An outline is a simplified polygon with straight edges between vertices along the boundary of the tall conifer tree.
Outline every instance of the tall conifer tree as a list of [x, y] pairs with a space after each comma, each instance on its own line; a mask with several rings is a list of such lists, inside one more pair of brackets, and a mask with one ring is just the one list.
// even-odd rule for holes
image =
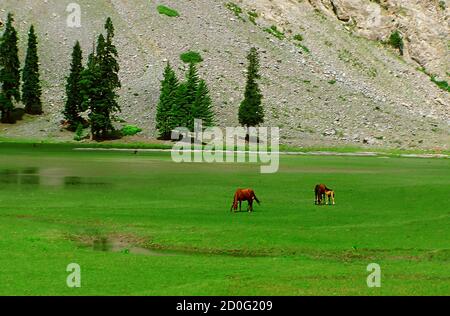
[[239, 113], [239, 121], [241, 125], [247, 128], [257, 126], [264, 122], [264, 111], [262, 105], [262, 95], [257, 80], [260, 79], [259, 70], [260, 65], [258, 52], [256, 48], [251, 48], [247, 58], [249, 62], [247, 76], [247, 84], [246, 84], [244, 100], [242, 102], [240, 106]]
[[114, 112], [120, 111], [120, 107], [117, 101], [118, 95], [115, 90], [121, 87], [118, 74], [119, 70], [119, 65], [117, 61], [118, 54], [116, 48], [112, 42], [114, 35], [114, 29], [111, 19], [108, 17], [105, 27], [107, 34], [106, 39], [102, 34], [98, 37], [96, 53], [89, 57], [88, 67], [82, 73], [80, 82], [83, 99], [83, 106], [90, 110], [89, 117], [91, 125], [91, 131], [93, 139], [98, 140], [113, 137], [114, 131], [111, 116]]
[[84, 123], [80, 113], [84, 111], [82, 107], [83, 100], [81, 92], [80, 82], [83, 69], [82, 60], [82, 50], [79, 42], [77, 41], [73, 49], [72, 56], [71, 68], [69, 77], [67, 78], [66, 91], [66, 100], [65, 107], [63, 112], [64, 116], [68, 123], [68, 129], [75, 132], [79, 125]]
[[30, 28], [28, 35], [28, 46], [25, 63], [23, 71], [23, 77], [22, 100], [25, 106], [25, 112], [32, 115], [39, 115], [43, 113], [42, 108], [41, 94], [42, 94], [41, 90], [39, 74], [39, 65], [37, 49], [37, 37], [34, 30], [33, 24]]
[[178, 90], [177, 97], [177, 101], [172, 109], [173, 125], [174, 128], [179, 127], [186, 127], [193, 132], [194, 124], [194, 120], [192, 110], [192, 106], [195, 101], [199, 84], [200, 79], [199, 78], [198, 71], [194, 63], [189, 64], [189, 69], [186, 76], [186, 81], [180, 85]]
[[168, 62], [164, 72], [164, 78], [161, 83], [161, 90], [160, 99], [157, 107], [156, 122], [157, 122], [156, 127], [158, 129], [160, 138], [166, 140], [171, 140], [171, 133], [172, 129], [178, 126], [174, 126], [172, 117], [171, 112], [177, 100], [177, 94], [179, 87], [178, 80], [174, 71]]
[[14, 20], [13, 15], [9, 12], [4, 33], [0, 39], [0, 86], [1, 84], [0, 99], [1, 122], [10, 124], [15, 123], [15, 119], [13, 115], [14, 106], [13, 99], [18, 102], [20, 99], [20, 64], [18, 56], [18, 48], [17, 44], [18, 40], [17, 33], [13, 25]]
[[197, 91], [195, 100], [192, 106], [192, 115], [193, 119], [201, 119], [203, 126], [208, 127], [213, 126], [214, 120], [214, 113], [212, 109], [212, 103], [211, 99], [209, 95], [209, 90], [205, 81], [204, 80], [200, 80]]

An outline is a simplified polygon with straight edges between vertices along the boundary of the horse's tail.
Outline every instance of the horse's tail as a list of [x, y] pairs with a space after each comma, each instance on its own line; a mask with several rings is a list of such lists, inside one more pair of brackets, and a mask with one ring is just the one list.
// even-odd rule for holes
[[253, 193], [254, 200], [259, 204], [257, 205], [260, 205], [260, 201], [256, 196], [254, 192]]

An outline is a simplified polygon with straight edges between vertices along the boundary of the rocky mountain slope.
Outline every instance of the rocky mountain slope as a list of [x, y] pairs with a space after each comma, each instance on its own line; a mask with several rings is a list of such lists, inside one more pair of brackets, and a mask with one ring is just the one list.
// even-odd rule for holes
[[445, 0], [427, 1], [419, 0], [310, 0], [311, 4], [322, 12], [343, 22], [348, 30], [352, 30], [357, 34], [373, 40], [386, 41], [392, 32], [398, 30], [402, 33], [405, 40], [405, 57], [414, 61], [431, 73], [446, 76], [450, 68], [449, 47], [449, 9]]
[[[75, 40], [80, 40], [86, 57], [91, 50], [93, 39], [102, 31], [106, 16], [112, 17], [116, 30], [116, 42], [120, 55], [122, 88], [120, 92], [121, 118], [144, 129], [142, 139], [152, 139], [156, 135], [154, 119], [161, 77], [166, 61], [170, 61], [182, 77], [185, 66], [180, 59], [180, 54], [189, 50], [199, 51], [204, 59], [199, 71], [209, 84], [219, 126], [236, 126], [238, 107], [242, 98], [245, 81], [246, 54], [252, 45], [258, 47], [261, 54], [261, 87], [265, 97], [266, 126], [279, 126], [281, 130], [281, 143], [306, 146], [328, 146], [359, 145], [410, 148], [449, 148], [450, 94], [436, 86], [425, 73], [418, 70], [419, 64], [429, 72], [445, 76], [449, 73], [448, 56], [448, 23], [437, 1], [290, 0], [235, 0], [236, 6], [226, 6], [226, 1], [200, 0], [128, 1], [114, 0], [76, 0], [82, 10], [81, 28], [69, 28], [66, 22], [68, 0], [0, 0], [0, 18], [5, 19], [7, 12], [14, 12], [21, 42], [21, 58], [24, 59], [27, 28], [34, 23], [40, 39], [41, 76], [43, 80], [45, 116], [36, 118], [28, 118], [16, 126], [0, 125], [0, 137], [5, 136], [70, 139], [72, 135], [61, 131], [59, 123], [64, 102], [64, 86], [69, 67], [71, 50]], [[380, 42], [395, 29], [400, 29], [406, 36], [406, 56], [400, 58], [399, 53]], [[361, 3], [381, 6], [380, 27], [371, 27], [360, 8]], [[159, 14], [156, 8], [161, 3], [178, 10], [180, 17], [172, 18]], [[394, 10], [394, 3], [403, 6], [403, 15]], [[276, 32], [268, 33], [266, 29], [276, 25]], [[423, 29], [429, 30], [434, 37], [425, 36]], [[389, 20], [391, 14], [397, 17], [395, 21]], [[419, 21], [416, 16], [426, 16]]]

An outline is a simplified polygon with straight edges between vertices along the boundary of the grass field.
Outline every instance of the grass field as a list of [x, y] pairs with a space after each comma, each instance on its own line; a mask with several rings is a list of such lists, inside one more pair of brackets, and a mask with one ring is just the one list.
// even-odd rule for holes
[[[356, 295], [450, 295], [450, 159], [351, 157], [287, 156], [281, 158], [280, 172], [261, 175], [257, 164], [174, 164], [167, 153], [76, 152], [69, 146], [0, 144], [0, 295]], [[237, 187], [253, 187], [262, 203], [252, 214], [245, 212], [233, 214], [229, 212], [233, 194]], [[313, 185], [324, 182], [336, 191], [336, 206], [314, 206]], [[381, 265], [382, 276], [380, 288], [367, 288], [367, 267], [371, 262]], [[68, 263], [78, 263], [81, 268], [81, 288], [68, 288], [66, 283]]]

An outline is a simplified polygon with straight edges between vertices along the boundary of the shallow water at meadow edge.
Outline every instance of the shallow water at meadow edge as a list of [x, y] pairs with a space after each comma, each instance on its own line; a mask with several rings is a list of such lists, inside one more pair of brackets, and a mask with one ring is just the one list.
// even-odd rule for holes
[[38, 187], [43, 186], [65, 188], [71, 188], [91, 186], [99, 187], [112, 185], [110, 183], [97, 181], [92, 177], [83, 177], [67, 175], [63, 173], [58, 174], [52, 173], [47, 173], [39, 168], [37, 167], [24, 167], [26, 168], [15, 169], [11, 168], [5, 169], [0, 169], [0, 184], [6, 184], [10, 186], [15, 186], [19, 187], [24, 186], [31, 187], [35, 186]]

